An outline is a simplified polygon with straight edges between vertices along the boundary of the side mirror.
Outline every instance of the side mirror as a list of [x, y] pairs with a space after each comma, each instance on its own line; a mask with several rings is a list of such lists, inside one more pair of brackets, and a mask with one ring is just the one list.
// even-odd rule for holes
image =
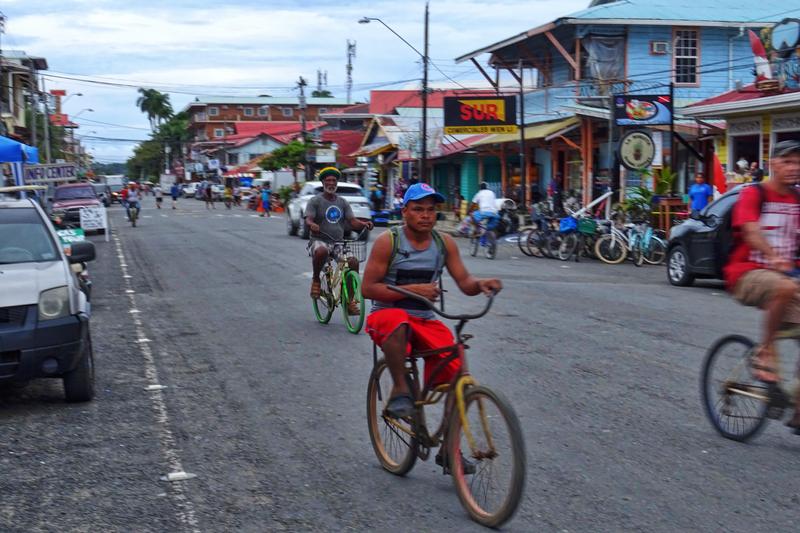
[[95, 247], [92, 242], [84, 241], [82, 242], [76, 242], [71, 244], [71, 253], [68, 259], [71, 264], [82, 263], [95, 260]]

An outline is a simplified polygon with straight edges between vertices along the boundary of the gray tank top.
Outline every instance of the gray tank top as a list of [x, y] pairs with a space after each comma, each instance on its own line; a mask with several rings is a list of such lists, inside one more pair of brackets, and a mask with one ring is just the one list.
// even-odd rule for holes
[[[399, 286], [412, 284], [438, 282], [444, 266], [444, 258], [434, 238], [425, 250], [417, 250], [410, 243], [405, 234], [404, 227], [400, 227], [398, 233], [397, 252], [383, 280], [386, 285]], [[422, 304], [409, 298], [393, 302], [373, 301], [373, 311], [388, 308], [400, 308], [405, 310], [411, 315], [422, 318], [431, 319], [435, 317], [434, 313]]]

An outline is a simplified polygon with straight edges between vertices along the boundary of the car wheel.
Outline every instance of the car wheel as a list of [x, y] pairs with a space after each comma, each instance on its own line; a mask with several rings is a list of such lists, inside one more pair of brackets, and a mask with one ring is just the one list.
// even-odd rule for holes
[[689, 271], [688, 258], [685, 249], [682, 245], [677, 245], [669, 250], [667, 258], [667, 275], [670, 283], [677, 286], [687, 286], [692, 284], [694, 278]]
[[86, 402], [92, 400], [95, 394], [94, 380], [95, 381], [93, 358], [93, 351], [91, 338], [89, 335], [84, 346], [83, 353], [79, 362], [75, 369], [62, 376], [66, 402]]
[[305, 221], [305, 217], [301, 215], [299, 222], [299, 228], [298, 230], [301, 238], [305, 240], [309, 239], [310, 235], [309, 234], [309, 229]]
[[286, 216], [287, 232], [288, 236], [293, 236], [297, 235], [298, 231], [298, 225], [293, 221], [291, 216], [288, 210], [285, 215]]

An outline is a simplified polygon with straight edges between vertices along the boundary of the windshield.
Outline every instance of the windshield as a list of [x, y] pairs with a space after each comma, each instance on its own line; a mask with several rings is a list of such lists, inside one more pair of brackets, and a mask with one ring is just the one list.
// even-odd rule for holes
[[65, 187], [56, 189], [55, 194], [55, 199], [58, 200], [87, 199], [93, 199], [96, 197], [94, 190], [91, 186], [86, 186], [84, 187]]
[[123, 188], [123, 186], [121, 185], [110, 185], [109, 187], [112, 192], [120, 192]]
[[34, 208], [9, 208], [0, 210], [0, 264], [8, 264], [32, 262], [45, 262], [57, 260], [58, 256], [57, 249], [43, 221]]

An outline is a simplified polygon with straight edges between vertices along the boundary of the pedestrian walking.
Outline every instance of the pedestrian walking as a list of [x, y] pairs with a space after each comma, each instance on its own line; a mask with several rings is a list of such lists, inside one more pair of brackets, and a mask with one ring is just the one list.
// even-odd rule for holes
[[155, 197], [156, 205], [158, 209], [161, 209], [163, 200], [163, 192], [161, 187], [160, 184], [156, 184], [153, 188], [153, 193]]
[[212, 209], [216, 209], [214, 204], [213, 193], [211, 183], [207, 183], [204, 191], [205, 205], [207, 210]]
[[699, 212], [703, 210], [713, 198], [713, 190], [711, 186], [706, 183], [702, 175], [698, 174], [695, 179], [695, 183], [690, 188], [688, 194], [691, 200], [690, 208], [692, 212]]
[[261, 214], [263, 218], [265, 215], [270, 218], [270, 199], [271, 195], [270, 182], [265, 182], [265, 183], [261, 191], [262, 208], [263, 210]]
[[237, 206], [241, 206], [241, 187], [237, 185], [233, 189], [233, 196], [234, 204]]
[[170, 194], [172, 198], [172, 209], [176, 209], [177, 203], [178, 198], [180, 194], [180, 188], [178, 184], [174, 182], [170, 189]]

